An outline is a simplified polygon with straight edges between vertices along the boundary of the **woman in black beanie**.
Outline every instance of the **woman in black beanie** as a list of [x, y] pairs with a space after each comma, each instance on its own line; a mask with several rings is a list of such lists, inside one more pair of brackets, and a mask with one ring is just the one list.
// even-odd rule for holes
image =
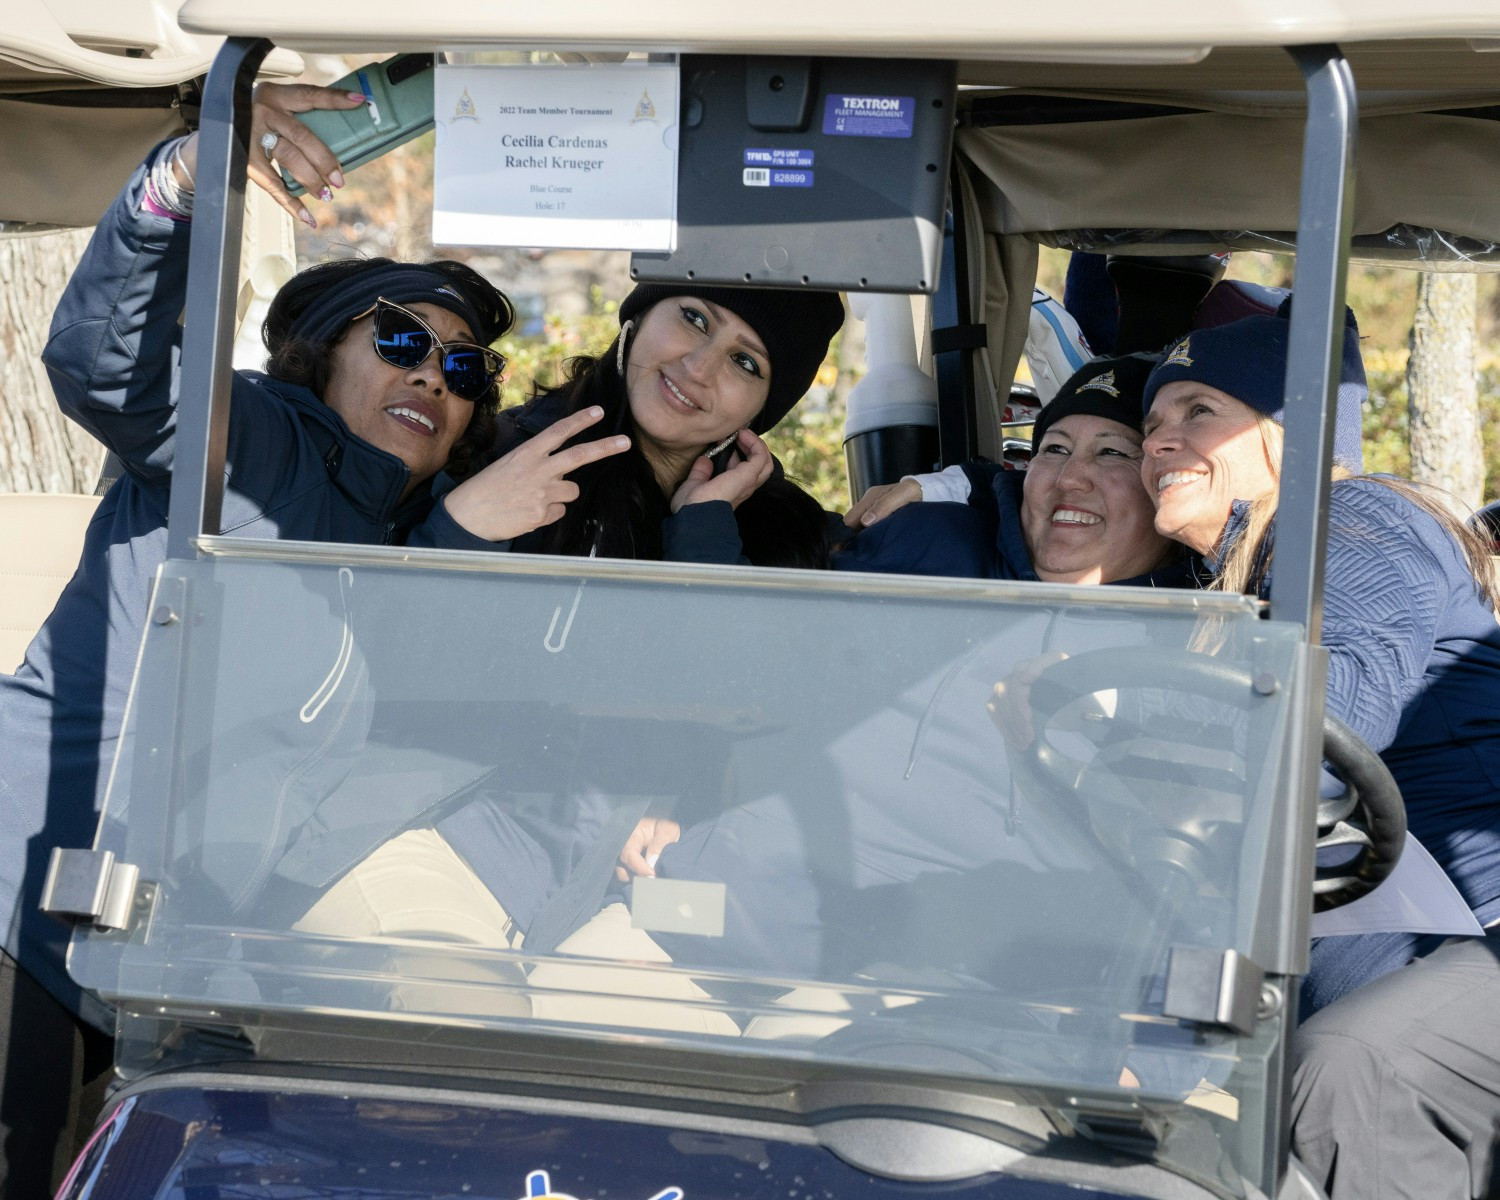
[[844, 317], [836, 293], [642, 283], [620, 305], [621, 334], [601, 356], [574, 358], [564, 384], [540, 390], [526, 405], [503, 412], [492, 455], [499, 460], [567, 416], [598, 408], [599, 422], [563, 444], [564, 449], [609, 435], [629, 437], [630, 449], [573, 469], [550, 493], [540, 496], [528, 531], [517, 530], [514, 515], [517, 492], [509, 483], [516, 459], [498, 461], [449, 494], [431, 525], [437, 542], [445, 546], [646, 559], [814, 566], [826, 564], [825, 524], [814, 499], [785, 479], [761, 438], [807, 391]]

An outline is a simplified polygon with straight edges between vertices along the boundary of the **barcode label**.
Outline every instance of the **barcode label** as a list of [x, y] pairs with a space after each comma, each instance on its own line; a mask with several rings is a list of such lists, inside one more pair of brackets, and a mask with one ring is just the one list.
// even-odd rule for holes
[[743, 168], [743, 186], [770, 187], [770, 171], [765, 168]]

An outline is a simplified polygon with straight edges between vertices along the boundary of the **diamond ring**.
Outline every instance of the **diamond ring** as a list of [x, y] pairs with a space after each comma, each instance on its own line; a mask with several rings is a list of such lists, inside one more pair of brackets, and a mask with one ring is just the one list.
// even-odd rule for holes
[[272, 131], [268, 131], [260, 137], [259, 144], [268, 160], [272, 159], [274, 150], [280, 139], [280, 135]]

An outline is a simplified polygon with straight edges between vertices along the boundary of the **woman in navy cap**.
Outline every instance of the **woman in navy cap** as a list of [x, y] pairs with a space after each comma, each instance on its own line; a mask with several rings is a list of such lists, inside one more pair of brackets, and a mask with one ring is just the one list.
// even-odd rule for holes
[[[1295, 1150], [1334, 1197], [1383, 1195], [1465, 1197], [1489, 1194], [1495, 1175], [1494, 1130], [1500, 1126], [1500, 808], [1500, 633], [1489, 549], [1432, 495], [1406, 482], [1380, 476], [1337, 471], [1330, 502], [1322, 641], [1330, 653], [1326, 705], [1380, 753], [1402, 789], [1410, 831], [1430, 850], [1491, 936], [1449, 939], [1412, 932], [1317, 938], [1303, 989], [1303, 1014], [1316, 1013], [1300, 1030], [1293, 1100]], [[1281, 315], [1254, 317], [1190, 335], [1175, 344], [1147, 382], [1143, 479], [1156, 505], [1156, 528], [1202, 555], [1221, 589], [1267, 596], [1272, 575], [1289, 321]], [[1345, 406], [1339, 413], [1334, 454], [1347, 459], [1358, 444], [1358, 412]], [[1344, 377], [1359, 357], [1352, 330], [1345, 330]]]
[[1140, 484], [1140, 396], [1157, 357], [1129, 355], [1092, 360], [1067, 380], [1038, 416], [1032, 432], [1033, 458], [1026, 472], [1007, 470], [990, 463], [965, 464], [955, 498], [969, 503], [899, 504], [923, 497], [924, 487], [948, 483], [946, 476], [910, 480], [854, 508], [846, 520], [863, 527], [834, 557], [835, 568], [899, 573], [1077, 583], [1148, 583], [1165, 586], [1189, 582], [1180, 547], [1154, 531], [1152, 503]]

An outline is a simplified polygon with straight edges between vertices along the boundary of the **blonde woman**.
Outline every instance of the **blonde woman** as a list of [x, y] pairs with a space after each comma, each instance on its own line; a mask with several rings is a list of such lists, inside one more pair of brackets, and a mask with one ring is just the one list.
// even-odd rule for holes
[[[1450, 939], [1395, 933], [1317, 939], [1303, 993], [1303, 1014], [1318, 1012], [1299, 1032], [1293, 1104], [1295, 1150], [1332, 1196], [1476, 1197], [1490, 1193], [1495, 1128], [1500, 1127], [1500, 748], [1500, 634], [1488, 549], [1430, 493], [1397, 479], [1356, 475], [1341, 469], [1330, 500], [1323, 641], [1329, 652], [1328, 706], [1380, 753], [1403, 790], [1410, 830], [1438, 859], [1491, 937]], [[1182, 338], [1153, 372], [1146, 386], [1143, 480], [1156, 506], [1156, 530], [1195, 549], [1215, 573], [1214, 587], [1266, 596], [1272, 575], [1289, 321], [1279, 316], [1251, 318]], [[1341, 407], [1335, 453], [1357, 449], [1358, 410]], [[1359, 355], [1352, 330], [1346, 330], [1345, 379]]]

